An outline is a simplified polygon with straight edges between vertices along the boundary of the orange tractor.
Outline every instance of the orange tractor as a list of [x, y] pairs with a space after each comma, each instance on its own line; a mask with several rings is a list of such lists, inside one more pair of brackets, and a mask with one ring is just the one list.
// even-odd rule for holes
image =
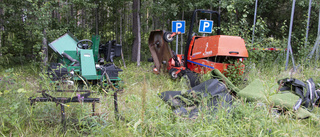
[[[249, 56], [244, 41], [241, 37], [237, 36], [232, 36], [220, 35], [220, 14], [216, 11], [196, 9], [193, 13], [187, 38], [187, 42], [185, 48], [185, 54], [177, 54], [173, 53], [168, 45], [168, 42], [172, 42], [174, 36], [179, 33], [167, 32], [160, 30], [152, 31], [149, 37], [149, 48], [151, 52], [154, 64], [155, 64], [154, 72], [158, 74], [161, 68], [169, 72], [171, 78], [175, 79], [182, 76], [186, 75], [190, 78], [192, 77], [190, 73], [198, 73], [203, 74], [209, 72], [214, 69], [218, 69], [220, 72], [224, 72], [230, 64], [231, 65], [229, 61], [241, 61]], [[197, 12], [204, 13], [209, 13], [217, 15], [217, 35], [209, 36], [201, 36], [193, 35], [193, 30], [196, 18]]]

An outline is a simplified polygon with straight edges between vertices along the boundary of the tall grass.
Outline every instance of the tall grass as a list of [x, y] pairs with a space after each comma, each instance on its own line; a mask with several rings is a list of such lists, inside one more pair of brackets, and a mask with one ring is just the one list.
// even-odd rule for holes
[[[229, 111], [220, 109], [217, 113], [210, 115], [205, 112], [199, 112], [198, 118], [192, 119], [176, 116], [168, 105], [159, 98], [159, 93], [166, 91], [179, 91], [188, 89], [183, 80], [171, 80], [168, 75], [164, 74], [156, 75], [152, 73], [152, 63], [143, 62], [140, 67], [136, 67], [136, 63], [128, 63], [126, 69], [119, 75], [123, 81], [124, 90], [118, 94], [119, 113], [126, 120], [116, 120], [114, 114], [113, 97], [102, 92], [92, 95], [92, 97], [99, 97], [101, 102], [96, 104], [96, 116], [92, 116], [91, 108], [91, 104], [79, 103], [70, 103], [66, 105], [67, 130], [63, 133], [60, 116], [60, 107], [53, 102], [37, 103], [33, 108], [28, 101], [28, 97], [33, 96], [41, 96], [34, 92], [45, 86], [39, 87], [40, 82], [43, 86], [47, 81], [40, 80], [39, 70], [35, 68], [31, 65], [23, 67], [15, 67], [11, 70], [5, 69], [1, 70], [0, 77], [2, 77], [0, 91], [0, 135], [3, 136], [315, 136], [320, 135], [319, 130], [320, 126], [319, 121], [312, 119], [296, 119], [292, 116], [292, 112], [288, 112], [284, 114], [275, 113], [274, 109], [267, 104], [263, 104], [258, 102], [247, 102], [240, 99], [236, 99], [233, 104], [234, 107]], [[269, 68], [260, 68], [252, 66], [247, 76], [248, 83], [258, 78], [266, 82], [269, 86], [276, 85], [277, 80], [287, 77], [294, 77], [303, 80], [312, 77], [317, 81], [320, 74], [312, 68], [307, 68], [297, 72], [285, 71], [282, 65], [275, 66], [271, 65]], [[315, 111], [316, 116], [320, 114], [319, 112]], [[44, 88], [50, 88], [50, 84], [48, 86]]]

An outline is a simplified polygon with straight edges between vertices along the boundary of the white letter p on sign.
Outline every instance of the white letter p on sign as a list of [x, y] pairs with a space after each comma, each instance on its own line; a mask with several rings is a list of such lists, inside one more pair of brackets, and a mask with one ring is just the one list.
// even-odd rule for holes
[[179, 28], [182, 28], [182, 23], [176, 23], [176, 32], [178, 32]]
[[210, 23], [208, 22], [204, 22], [203, 32], [204, 31], [206, 31], [204, 30], [210, 26]]

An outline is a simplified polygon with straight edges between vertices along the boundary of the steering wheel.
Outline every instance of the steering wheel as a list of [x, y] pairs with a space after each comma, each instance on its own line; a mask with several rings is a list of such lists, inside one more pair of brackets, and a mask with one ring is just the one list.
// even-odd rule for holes
[[88, 39], [84, 39], [77, 42], [77, 47], [81, 49], [86, 49], [90, 48], [93, 44], [94, 43], [90, 40]]

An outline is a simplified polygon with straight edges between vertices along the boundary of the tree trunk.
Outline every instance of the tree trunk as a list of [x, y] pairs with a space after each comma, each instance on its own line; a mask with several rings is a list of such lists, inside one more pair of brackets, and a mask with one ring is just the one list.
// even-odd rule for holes
[[134, 40], [132, 50], [132, 61], [137, 61], [137, 65], [140, 66], [140, 52], [141, 44], [140, 27], [140, 14], [139, 16], [140, 8], [140, 0], [133, 0], [133, 28]]
[[[121, 27], [119, 22], [118, 21], [120, 20], [116, 20], [114, 23], [114, 27], [115, 31], [114, 29], [116, 42], [119, 42], [119, 28]], [[113, 14], [115, 15], [119, 14], [120, 17], [122, 15], [118, 12], [120, 11], [117, 12]]]
[[74, 10], [73, 9], [73, 4], [70, 5], [70, 10], [71, 20], [73, 20], [74, 19], [73, 14]]
[[42, 61], [45, 67], [46, 65], [47, 67], [48, 55], [47, 40], [46, 37], [46, 29], [43, 29], [43, 35], [42, 46], [42, 50], [43, 54]]
[[[133, 10], [129, 8], [132, 7], [132, 5], [131, 7], [129, 1], [127, 4], [126, 2], [126, 7], [128, 7], [128, 8], [124, 8], [126, 16], [125, 17], [125, 30], [122, 32], [132, 31], [130, 27], [133, 25], [129, 25], [133, 23], [130, 22], [130, 18], [132, 14], [129, 14], [131, 13], [129, 12]], [[126, 46], [125, 50], [127, 54], [126, 55], [127, 58], [130, 58], [131, 56], [131, 55], [127, 53], [130, 53], [131, 49], [131, 47], [127, 45], [130, 45], [128, 44], [129, 42], [126, 38], [125, 41], [123, 42], [124, 46], [125, 44]], [[124, 32], [125, 36], [127, 36], [126, 32], [125, 34]]]
[[95, 15], [96, 13], [95, 17], [96, 21], [95, 19], [96, 28], [96, 32], [95, 35], [99, 35], [99, 31], [98, 27], [99, 19], [98, 12], [99, 4], [97, 4], [97, 0], [95, 2], [95, 3], [97, 6], [97, 8], [95, 10]]
[[[0, 57], [2, 56], [2, 50], [1, 52], [2, 42], [2, 33], [4, 30], [3, 26], [1, 24], [3, 24], [2, 18], [0, 18]], [[3, 15], [3, 11], [0, 7], [0, 16], [3, 17], [2, 13]], [[4, 0], [0, 0], [0, 3], [4, 2], [2, 1]]]
[[81, 12], [81, 22], [80, 23], [82, 28], [84, 28], [85, 18], [84, 20], [86, 13], [85, 15], [85, 10], [82, 9]]
[[80, 25], [82, 21], [82, 10], [78, 10], [77, 13], [77, 25], [76, 23], [77, 27], [80, 27]]
[[147, 21], [146, 19], [146, 26], [145, 24], [146, 27], [144, 32], [146, 33], [150, 32], [149, 29], [149, 9], [147, 7], [147, 12], [146, 17]]
[[[123, 47], [123, 46], [122, 43], [123, 45], [122, 40], [122, 26], [123, 28], [122, 23], [123, 19], [122, 16], [120, 16], [120, 21], [119, 19], [120, 24], [119, 22], [120, 26], [119, 39], [120, 39], [119, 42], [120, 40], [120, 45]], [[126, 67], [126, 66], [123, 54], [123, 50], [122, 49], [123, 49], [122, 47], [121, 51], [121, 56], [123, 63], [125, 69]], [[121, 15], [122, 15], [123, 9], [122, 7], [119, 11], [120, 15]]]
[[221, 0], [219, 0], [219, 4], [218, 11], [220, 15], [221, 12]]
[[122, 44], [122, 9], [123, 9], [122, 7], [119, 11], [120, 16], [119, 21], [120, 30], [119, 35], [119, 42], [121, 46]]
[[2, 55], [2, 50], [1, 52], [2, 43], [2, 39], [1, 41], [2, 35], [2, 27], [0, 25], [0, 58]]
[[60, 10], [60, 0], [58, 0], [58, 6], [57, 15], [58, 21], [60, 24], [61, 19]]

